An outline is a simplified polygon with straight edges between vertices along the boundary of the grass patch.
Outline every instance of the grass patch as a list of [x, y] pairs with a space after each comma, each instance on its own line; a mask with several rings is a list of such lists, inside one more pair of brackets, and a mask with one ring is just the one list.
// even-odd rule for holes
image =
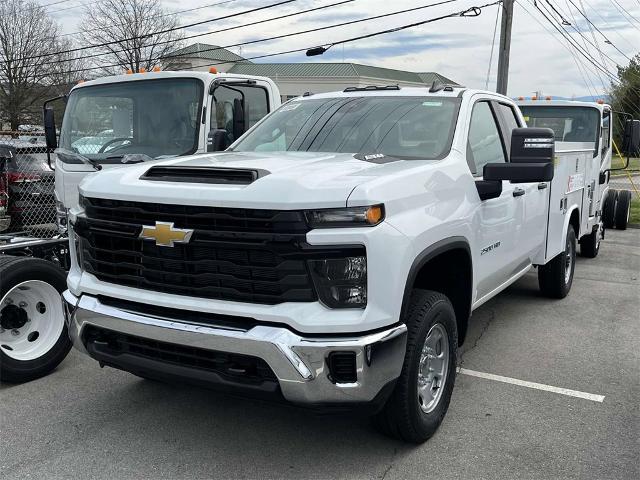
[[[627, 158], [622, 159], [616, 155], [613, 155], [611, 163], [611, 168], [619, 168], [624, 167]], [[631, 158], [629, 162], [628, 170], [640, 170], [640, 158]], [[626, 175], [626, 171], [612, 171], [610, 176], [615, 176]], [[631, 174], [639, 174], [640, 172], [631, 172]]]
[[640, 200], [635, 195], [631, 202], [630, 206], [630, 210], [629, 223], [634, 224], [640, 224]]

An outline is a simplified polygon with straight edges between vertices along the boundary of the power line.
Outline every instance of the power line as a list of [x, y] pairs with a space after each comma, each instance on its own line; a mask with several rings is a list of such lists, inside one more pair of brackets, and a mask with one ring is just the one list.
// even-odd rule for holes
[[[611, 1], [621, 14], [627, 18], [632, 19], [628, 21], [633, 25], [633, 21], [637, 22], [635, 23], [640, 23], [636, 18], [632, 15], [616, 0], [611, 0]], [[637, 29], [639, 27], [635, 26], [633, 26]]]
[[[544, 24], [543, 24], [539, 18], [528, 10], [525, 6], [524, 2], [520, 0], [516, 0], [516, 1], [526, 13], [542, 27], [553, 38], [557, 40], [560, 45], [566, 49], [572, 57], [577, 66], [581, 64], [584, 60], [578, 58], [574, 50], [557, 37], [558, 33], [551, 30]], [[597, 88], [591, 79], [589, 78], [589, 82], [593, 88], [595, 93], [597, 92]], [[593, 70], [590, 69], [583, 65], [584, 71], [593, 73]], [[583, 77], [588, 90], [590, 90], [585, 78]]]
[[[416, 11], [455, 2], [460, 0], [443, 0], [434, 3], [364, 18], [360, 19], [352, 20], [330, 25], [301, 31], [291, 34], [282, 35], [270, 38], [275, 39], [285, 38], [292, 35], [298, 35], [356, 24]], [[303, 13], [307, 13], [326, 8], [337, 6], [355, 1], [356, 0], [344, 0], [337, 3], [302, 11], [262, 20], [251, 22], [246, 24], [229, 27], [210, 32], [202, 33], [183, 38], [188, 39], [213, 34], [272, 21], [290, 17]], [[217, 51], [223, 48], [229, 48], [238, 46], [240, 45], [231, 45], [223, 47], [218, 46], [199, 50], [199, 53], [203, 53]], [[170, 54], [162, 56], [162, 60], [183, 56], [180, 54]], [[103, 55], [101, 53], [89, 55], [76, 58], [76, 60], [85, 59]], [[154, 45], [160, 45], [172, 42], [172, 39], [166, 41], [158, 42]], [[51, 62], [39, 63], [38, 65], [46, 65], [50, 63], [54, 64], [60, 62], [56, 60]], [[125, 52], [126, 48], [115, 52], [113, 53]], [[250, 44], [251, 42], [241, 44], [243, 45]]]
[[128, 38], [119, 39], [118, 41], [104, 42], [100, 44], [77, 47], [65, 50], [49, 53], [28, 57], [13, 59], [15, 62], [27, 60], [33, 60], [41, 58], [84, 50], [93, 48], [97, 48], [107, 46], [124, 42], [138, 40], [155, 36], [170, 32], [217, 21], [247, 14], [299, 1], [297, 0], [282, 0], [275, 3], [246, 10], [223, 16], [192, 23], [155, 32], [142, 36], [135, 36]]
[[[185, 13], [188, 13], [212, 7], [235, 2], [239, 0], [227, 0], [214, 3], [208, 4], [197, 7], [181, 10], [164, 13], [160, 15], [152, 16], [146, 18], [149, 19], [160, 18], [177, 15]], [[60, 35], [60, 37], [71, 36], [82, 34], [90, 33], [92, 31], [86, 30], [80, 30]], [[108, 28], [118, 26], [123, 26], [127, 23], [113, 23], [104, 28]]]
[[491, 71], [493, 59], [496, 38], [497, 28], [501, 10], [503, 9], [498, 8], [496, 13], [496, 17], [495, 21], [492, 41], [489, 60], [486, 80], [485, 85], [485, 89], [488, 90], [489, 86], [489, 82]]
[[[633, 50], [637, 47], [622, 35], [617, 28], [611, 26], [604, 16], [600, 13], [598, 9], [594, 8], [587, 0], [583, 0], [583, 3], [587, 5], [602, 21], [606, 26], [611, 28], [614, 32], [619, 37], [629, 45]], [[617, 47], [611, 43], [616, 49]], [[623, 55], [625, 54], [619, 50]], [[586, 11], [584, 16], [586, 15]]]
[[[501, 0], [495, 2], [474, 7], [433, 18], [405, 25], [368, 34], [331, 42], [326, 44], [333, 46], [353, 42], [363, 39], [395, 32], [422, 25], [450, 18], [461, 17], [475, 17], [480, 15], [483, 8], [495, 5], [500, 4]], [[334, 27], [332, 26], [327, 26], [301, 32], [290, 33], [231, 45], [218, 48], [229, 48], [263, 42], [281, 38], [289, 37], [312, 31], [319, 31]], [[305, 47], [291, 50], [245, 58], [241, 61], [264, 58], [309, 50], [314, 47]], [[64, 71], [58, 73], [63, 74], [80, 73], [100, 69], [112, 67], [120, 67], [120, 64]], [[223, 61], [204, 65], [200, 65], [200, 67], [213, 66], [229, 63], [236, 63], [238, 62]]]

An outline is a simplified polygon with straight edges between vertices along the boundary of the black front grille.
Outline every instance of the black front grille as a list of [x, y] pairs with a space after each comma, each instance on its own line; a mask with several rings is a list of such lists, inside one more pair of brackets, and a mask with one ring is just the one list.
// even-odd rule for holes
[[257, 357], [239, 354], [215, 351], [158, 341], [104, 329], [90, 325], [85, 328], [83, 335], [83, 341], [85, 345], [94, 344], [95, 349], [104, 354], [108, 354], [109, 358], [116, 358], [120, 355], [124, 354], [203, 371], [214, 372], [234, 382], [249, 383], [258, 383], [277, 380], [276, 376], [265, 361]]
[[[82, 199], [87, 217], [78, 219], [74, 229], [80, 238], [80, 247], [84, 269], [102, 281], [160, 292], [206, 298], [268, 304], [315, 301], [317, 297], [307, 267], [306, 259], [335, 255], [331, 248], [319, 250], [306, 244], [305, 239], [308, 229], [303, 212], [168, 205], [97, 199]], [[143, 225], [154, 226], [156, 221], [173, 222], [175, 228], [195, 229], [191, 239], [187, 244], [176, 243], [173, 247], [159, 246], [152, 240], [139, 239]]]

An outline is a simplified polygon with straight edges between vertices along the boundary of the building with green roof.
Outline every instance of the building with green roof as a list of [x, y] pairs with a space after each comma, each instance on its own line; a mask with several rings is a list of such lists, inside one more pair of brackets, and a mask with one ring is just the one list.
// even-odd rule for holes
[[192, 70], [207, 71], [212, 65], [220, 72], [234, 73], [269, 77], [275, 81], [281, 92], [284, 101], [307, 92], [319, 93], [343, 89], [352, 86], [383, 85], [418, 86], [430, 85], [435, 81], [453, 85], [458, 85], [454, 81], [436, 72], [413, 72], [348, 62], [344, 63], [334, 62], [268, 63], [254, 63], [224, 48], [213, 45], [197, 43], [173, 52], [164, 62], [166, 68], [174, 70]]

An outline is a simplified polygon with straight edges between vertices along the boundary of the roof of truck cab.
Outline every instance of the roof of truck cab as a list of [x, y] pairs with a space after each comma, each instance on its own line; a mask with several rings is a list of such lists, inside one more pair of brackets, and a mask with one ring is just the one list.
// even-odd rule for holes
[[581, 101], [563, 100], [519, 100], [515, 102], [519, 106], [531, 106], [554, 107], [585, 107], [596, 108], [602, 111], [606, 108], [611, 109], [610, 105], [603, 103]]
[[220, 73], [215, 73], [191, 71], [165, 71], [155, 72], [150, 72], [126, 74], [107, 76], [83, 82], [76, 85], [72, 90], [89, 86], [128, 82], [160, 79], [181, 78], [193, 78], [202, 80], [205, 84], [217, 78], [246, 79], [257, 79], [272, 83], [272, 80], [266, 77], [261, 77], [249, 75]]

